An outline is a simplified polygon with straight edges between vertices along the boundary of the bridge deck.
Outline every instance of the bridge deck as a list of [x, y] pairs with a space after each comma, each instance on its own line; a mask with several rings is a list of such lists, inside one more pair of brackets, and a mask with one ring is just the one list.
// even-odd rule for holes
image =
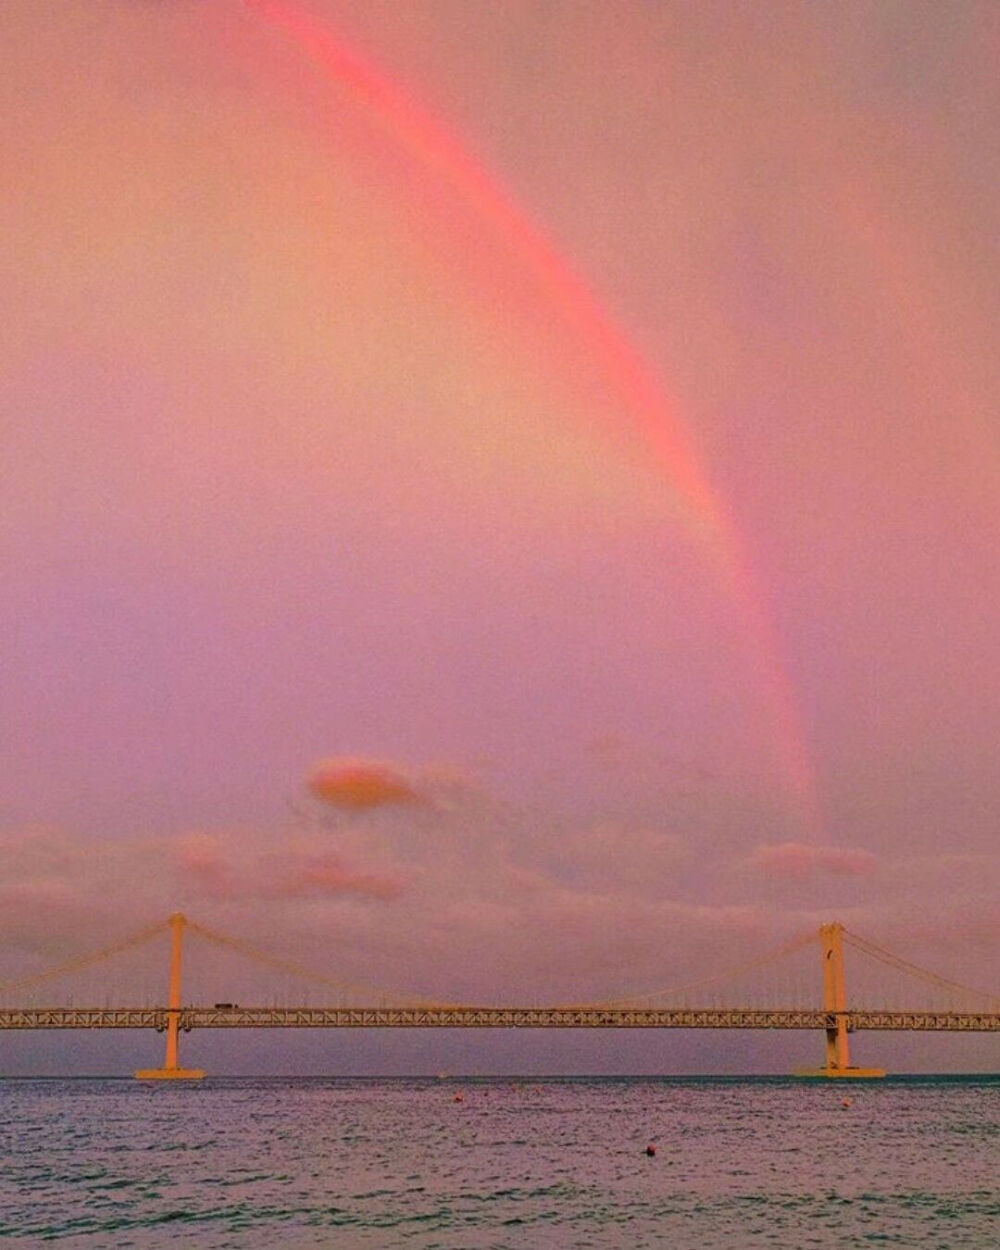
[[[223, 1008], [190, 1006], [180, 1009], [178, 1024], [182, 1030], [201, 1028], [661, 1028], [679, 1029], [834, 1029], [839, 1016], [820, 1009], [686, 1008], [520, 1007], [424, 1006], [412, 1007], [241, 1007]], [[0, 1008], [0, 1029], [167, 1029], [168, 1009], [161, 1007], [50, 1007]], [[983, 1032], [1000, 1031], [1000, 1012], [887, 1011], [860, 1009], [841, 1013], [849, 1030]]]

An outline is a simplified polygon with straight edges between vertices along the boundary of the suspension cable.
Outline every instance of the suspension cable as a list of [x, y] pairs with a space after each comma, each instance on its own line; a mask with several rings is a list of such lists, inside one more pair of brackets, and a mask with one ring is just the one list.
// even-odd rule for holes
[[643, 1004], [652, 999], [667, 997], [732, 979], [745, 973], [752, 971], [793, 953], [816, 940], [816, 933], [811, 931], [792, 940], [780, 947], [764, 955], [731, 968], [723, 972], [663, 990], [653, 991], [638, 995], [610, 1000], [594, 1005], [609, 1007], [624, 1007]]
[[[188, 919], [186, 928], [217, 946], [232, 951], [275, 970], [345, 992], [380, 997], [395, 997], [386, 990], [334, 978], [316, 972], [300, 964], [273, 956], [243, 941], [231, 938]], [[397, 1005], [425, 1008], [436, 1008], [455, 1004], [449, 1004], [408, 998], [400, 994]]]
[[998, 996], [941, 976], [908, 961], [845, 929], [843, 929], [844, 938], [850, 945], [896, 970], [909, 974], [937, 987], [972, 995], [977, 998], [981, 998], [992, 1004], [1000, 1000]]
[[37, 973], [0, 983], [0, 993], [26, 988], [84, 969], [145, 942], [169, 929], [169, 920], [162, 920], [145, 928], [130, 936], [88, 954], [76, 957], [61, 964], [41, 971]]

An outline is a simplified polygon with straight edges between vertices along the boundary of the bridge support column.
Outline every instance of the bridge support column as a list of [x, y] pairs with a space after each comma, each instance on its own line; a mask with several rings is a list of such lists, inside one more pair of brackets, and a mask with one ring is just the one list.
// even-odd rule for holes
[[826, 1068], [832, 1070], [844, 1070], [850, 1067], [847, 1023], [843, 1014], [846, 1008], [846, 997], [843, 958], [842, 927], [837, 923], [820, 928], [824, 981], [824, 1009], [829, 1013], [835, 1013], [835, 1024], [826, 1028]]
[[823, 1068], [801, 1071], [795, 1075], [831, 1078], [877, 1078], [885, 1076], [885, 1070], [852, 1067], [850, 1063], [843, 952], [843, 926], [837, 922], [821, 927], [819, 932], [823, 973], [824, 995], [824, 1010], [827, 1015], [827, 1026], [825, 1032], [825, 1064]]
[[182, 1079], [187, 1080], [197, 1080], [206, 1076], [202, 1069], [187, 1069], [179, 1067], [179, 1034], [180, 1030], [182, 957], [183, 951], [183, 930], [187, 921], [183, 913], [175, 913], [170, 917], [171, 947], [168, 992], [165, 1056], [163, 1068], [136, 1070], [135, 1077], [142, 1080]]

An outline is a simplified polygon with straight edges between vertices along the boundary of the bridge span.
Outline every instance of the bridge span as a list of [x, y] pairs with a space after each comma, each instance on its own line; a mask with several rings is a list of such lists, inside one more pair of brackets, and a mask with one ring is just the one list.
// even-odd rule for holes
[[[709, 1007], [653, 1005], [649, 1000], [663, 993], [613, 1002], [546, 1006], [484, 1005], [414, 1002], [372, 1006], [242, 1006], [231, 1002], [200, 1006], [184, 1002], [181, 985], [185, 929], [272, 969], [306, 976], [329, 987], [339, 984], [192, 922], [179, 913], [105, 949], [0, 987], [16, 993], [92, 966], [167, 932], [170, 940], [166, 1003], [158, 1006], [0, 1006], [0, 1030], [151, 1029], [165, 1033], [164, 1066], [135, 1073], [142, 1079], [198, 1079], [204, 1072], [179, 1066], [180, 1035], [198, 1029], [284, 1028], [391, 1029], [459, 1028], [464, 1029], [679, 1029], [817, 1030], [825, 1035], [825, 1064], [802, 1075], [849, 1078], [884, 1076], [883, 1070], [854, 1067], [850, 1062], [849, 1035], [856, 1031], [1000, 1032], [1000, 1001], [921, 969], [847, 931], [840, 923], [829, 924], [729, 973], [773, 964], [796, 950], [818, 945], [822, 979], [821, 1007], [713, 1006]], [[916, 976], [940, 990], [971, 995], [973, 1009], [897, 1010], [848, 1006], [844, 966], [844, 942], [897, 970]], [[721, 978], [713, 977], [673, 991], [692, 991]]]
[[177, 1030], [255, 1028], [365, 1028], [696, 1029], [865, 1031], [1000, 1032], [1000, 1013], [860, 1010], [833, 1012], [818, 1009], [700, 1008], [617, 1008], [561, 1006], [319, 1007], [305, 1006], [228, 1008], [188, 1006], [176, 1011], [166, 1007], [75, 1007], [0, 1009], [0, 1029], [153, 1029], [165, 1033], [176, 1019]]

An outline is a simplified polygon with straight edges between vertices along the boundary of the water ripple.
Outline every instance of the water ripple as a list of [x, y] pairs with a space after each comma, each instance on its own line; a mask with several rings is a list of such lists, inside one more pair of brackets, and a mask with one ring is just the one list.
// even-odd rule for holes
[[125, 1081], [0, 1081], [0, 1238], [22, 1243], [142, 1250], [181, 1246], [225, 1250], [326, 1247], [334, 1230], [339, 1250], [416, 1245], [427, 1250], [509, 1250], [529, 1244], [602, 1250], [670, 1245], [682, 1250], [779, 1246], [857, 1248], [875, 1245], [979, 1250], [999, 1243], [1000, 1082], [983, 1080], [885, 1083], [855, 1090], [847, 1111], [839, 1089], [790, 1081], [627, 1081], [463, 1082], [463, 1102], [455, 1103], [457, 1084], [434, 1081], [208, 1080], [197, 1088], [150, 1090]]

